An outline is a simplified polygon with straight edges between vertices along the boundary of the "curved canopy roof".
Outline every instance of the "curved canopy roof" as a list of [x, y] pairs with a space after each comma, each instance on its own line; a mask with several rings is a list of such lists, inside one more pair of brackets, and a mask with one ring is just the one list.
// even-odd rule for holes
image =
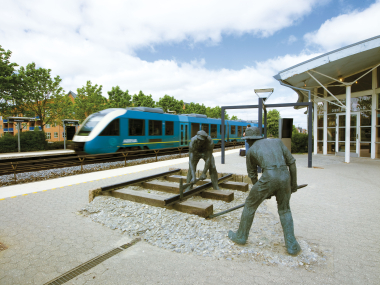
[[[335, 81], [334, 79], [345, 78], [352, 75], [367, 69], [372, 68], [380, 64], [380, 36], [377, 36], [330, 52], [329, 52], [284, 70], [275, 75], [274, 78], [287, 84], [293, 86], [307, 89], [316, 87], [320, 87], [320, 85], [315, 79], [325, 86]], [[299, 96], [298, 102], [303, 102], [307, 101], [307, 97], [299, 91], [296, 91]]]

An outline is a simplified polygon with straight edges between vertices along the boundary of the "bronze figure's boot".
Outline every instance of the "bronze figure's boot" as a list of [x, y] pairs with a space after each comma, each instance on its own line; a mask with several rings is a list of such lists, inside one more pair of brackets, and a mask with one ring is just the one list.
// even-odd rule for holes
[[255, 211], [256, 210], [250, 210], [249, 207], [245, 206], [242, 215], [238, 231], [236, 233], [230, 230], [228, 234], [229, 238], [236, 243], [241, 244], [245, 244], [248, 238], [249, 232], [253, 222]]
[[281, 222], [284, 234], [285, 243], [287, 250], [287, 252], [291, 255], [297, 255], [300, 251], [301, 249], [294, 235], [294, 229], [292, 215], [290, 210], [285, 210], [287, 211], [279, 211], [280, 220]]

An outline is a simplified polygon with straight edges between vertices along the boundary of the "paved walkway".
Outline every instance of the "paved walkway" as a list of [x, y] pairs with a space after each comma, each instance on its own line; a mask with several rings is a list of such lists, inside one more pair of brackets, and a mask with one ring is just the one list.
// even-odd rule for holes
[[[307, 155], [295, 155], [297, 160], [299, 184], [307, 183], [309, 186], [292, 195], [291, 205], [294, 219], [296, 236], [301, 237], [318, 246], [330, 250], [331, 254], [328, 258], [328, 265], [313, 272], [309, 272], [303, 268], [295, 269], [279, 266], [270, 266], [252, 262], [218, 260], [190, 255], [185, 255], [154, 247], [142, 241], [73, 279], [65, 284], [272, 284], [379, 284], [380, 276], [380, 225], [379, 221], [380, 213], [380, 160], [354, 158], [350, 164], [345, 164], [341, 157], [329, 156], [313, 156], [313, 165], [321, 168], [307, 169]], [[120, 176], [116, 170], [110, 170], [116, 177], [97, 180], [84, 181], [78, 185], [66, 186], [54, 190], [10, 198], [0, 201], [0, 241], [9, 248], [0, 252], [0, 284], [42, 284], [107, 251], [128, 242], [132, 239], [116, 230], [112, 230], [75, 213], [88, 203], [88, 190], [100, 186], [132, 179], [168, 170], [169, 166], [156, 167], [154, 163], [143, 167], [147, 170]], [[245, 160], [235, 152], [226, 156], [226, 164], [220, 165], [220, 157], [216, 157], [217, 171], [245, 174]], [[276, 211], [275, 200], [269, 200], [268, 204], [271, 211]], [[26, 191], [33, 187], [32, 183], [21, 185]], [[187, 161], [174, 165], [180, 167], [187, 167]], [[95, 172], [99, 178], [101, 172]]]
[[0, 155], [0, 159], [7, 158], [16, 157], [35, 156], [46, 155], [59, 154], [63, 154], [74, 153], [74, 150], [66, 149], [68, 150], [60, 149], [59, 150], [41, 151], [25, 152], [7, 153], [1, 153]]

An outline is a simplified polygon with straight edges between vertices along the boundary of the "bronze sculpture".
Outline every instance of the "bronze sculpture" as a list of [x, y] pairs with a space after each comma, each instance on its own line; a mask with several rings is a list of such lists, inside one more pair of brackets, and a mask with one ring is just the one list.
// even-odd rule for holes
[[218, 176], [213, 155], [214, 142], [211, 138], [205, 131], [201, 130], [191, 139], [189, 146], [189, 170], [187, 176], [187, 183], [191, 183], [190, 184], [185, 191], [190, 190], [193, 184], [197, 183], [196, 172], [196, 168], [198, 163], [201, 158], [205, 161], [205, 165], [202, 173], [198, 180], [203, 180], [207, 178], [206, 174], [209, 170], [212, 184], [214, 189], [219, 189], [218, 184]]
[[[255, 211], [262, 202], [275, 194], [276, 197], [279, 215], [284, 234], [286, 248], [289, 254], [293, 255], [297, 255], [301, 249], [294, 235], [294, 229], [292, 216], [289, 203], [291, 193], [297, 191], [297, 175], [295, 159], [280, 139], [263, 139], [257, 127], [246, 128], [244, 140], [246, 139], [250, 147], [246, 154], [247, 172], [252, 181], [253, 185], [247, 198], [245, 204], [242, 214], [238, 232], [229, 231], [228, 235], [231, 240], [239, 244], [245, 244], [248, 238], [249, 233], [254, 217]], [[259, 181], [257, 178], [257, 166], [261, 166], [263, 173]]]

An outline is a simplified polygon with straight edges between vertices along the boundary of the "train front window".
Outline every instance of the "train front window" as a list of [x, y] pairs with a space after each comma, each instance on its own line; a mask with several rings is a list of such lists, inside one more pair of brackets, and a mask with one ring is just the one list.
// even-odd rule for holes
[[129, 119], [129, 136], [144, 136], [145, 134], [145, 120], [137, 119]]
[[149, 136], [161, 136], [162, 134], [162, 121], [150, 120], [149, 121]]
[[114, 119], [113, 121], [109, 123], [107, 127], [100, 133], [100, 136], [119, 136], [119, 128], [120, 124], [119, 119]]
[[83, 123], [82, 127], [79, 130], [77, 134], [77, 135], [82, 136], [88, 136], [91, 132], [104, 116], [103, 114], [97, 114], [99, 113], [91, 115], [83, 122]]

